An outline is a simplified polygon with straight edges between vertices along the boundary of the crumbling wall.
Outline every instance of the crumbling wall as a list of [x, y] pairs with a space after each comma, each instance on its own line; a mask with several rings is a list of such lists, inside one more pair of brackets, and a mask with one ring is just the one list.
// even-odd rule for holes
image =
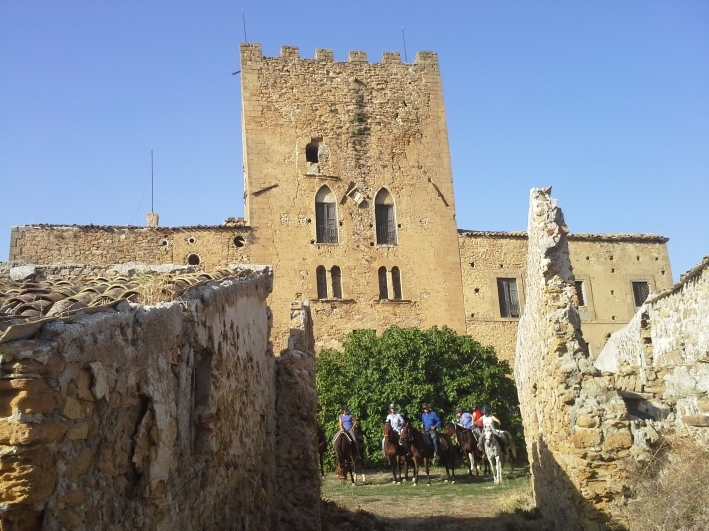
[[315, 387], [315, 361], [313, 327], [309, 303], [292, 302], [290, 312], [290, 334], [288, 346], [276, 360], [277, 364], [276, 384], [277, 390], [276, 417], [279, 421], [276, 427], [276, 476], [278, 480], [275, 495], [275, 507], [280, 528], [285, 530], [319, 531], [321, 526], [320, 495], [320, 481], [317, 450], [317, 397]]
[[532, 475], [534, 496], [544, 515], [557, 522], [559, 529], [580, 530], [603, 530], [606, 521], [614, 519], [628, 489], [628, 480], [622, 460], [629, 456], [633, 441], [625, 405], [620, 395], [591, 363], [582, 335], [567, 240], [568, 229], [555, 199], [551, 198], [549, 189], [531, 189], [528, 224], [529, 240], [526, 281], [526, 309], [520, 320], [516, 353], [515, 373]]
[[0, 495], [2, 528], [28, 530], [77, 529], [81, 530], [264, 529], [279, 528], [273, 503], [276, 485], [274, 449], [276, 409], [275, 362], [268, 339], [272, 317], [265, 301], [273, 282], [268, 267], [259, 274], [195, 288], [183, 295], [183, 300], [146, 307], [123, 302], [114, 310], [46, 323], [37, 338], [12, 341], [0, 345], [3, 375], [0, 396]]
[[665, 421], [654, 425], [659, 429], [672, 427], [709, 440], [709, 417], [709, 256], [695, 268], [683, 276], [681, 281], [672, 288], [649, 298], [626, 327], [612, 335], [595, 363], [597, 368], [611, 375], [611, 380], [627, 401], [633, 412], [651, 421]]

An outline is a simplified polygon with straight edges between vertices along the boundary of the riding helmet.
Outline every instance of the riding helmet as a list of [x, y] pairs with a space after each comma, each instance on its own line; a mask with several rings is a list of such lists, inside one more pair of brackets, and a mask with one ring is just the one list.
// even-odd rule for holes
[[349, 409], [347, 405], [342, 405], [341, 408], [342, 411], [349, 411]]
[[389, 409], [397, 409], [397, 407], [394, 403], [390, 403], [392, 404], [389, 404]]
[[463, 412], [462, 408], [458, 407], [455, 410], [456, 413], [461, 413]]
[[486, 404], [484, 407], [483, 405], [482, 412], [485, 416], [486, 415], [490, 414], [490, 410], [488, 406]]

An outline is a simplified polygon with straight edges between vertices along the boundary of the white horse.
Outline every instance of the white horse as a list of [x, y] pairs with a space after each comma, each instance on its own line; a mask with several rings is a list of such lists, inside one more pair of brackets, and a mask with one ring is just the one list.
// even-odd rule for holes
[[500, 444], [493, 430], [489, 425], [484, 428], [483, 436], [485, 452], [492, 469], [494, 483], [498, 484], [502, 482], [502, 467], [504, 458]]

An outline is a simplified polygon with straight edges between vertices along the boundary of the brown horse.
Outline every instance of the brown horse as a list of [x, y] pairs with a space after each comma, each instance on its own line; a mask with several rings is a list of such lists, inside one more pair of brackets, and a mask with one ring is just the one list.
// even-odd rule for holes
[[[413, 486], [418, 485], [420, 463], [424, 465], [426, 470], [428, 487], [431, 485], [429, 468], [429, 464], [434, 455], [434, 448], [428, 437], [423, 433], [417, 430], [407, 422], [402, 429], [400, 436], [400, 444], [407, 444], [414, 461], [414, 473]], [[451, 483], [455, 483], [455, 451], [449, 436], [445, 434], [438, 434], [439, 440], [440, 459], [446, 470], [446, 478], [444, 482], [451, 480]]]
[[[337, 463], [337, 473], [343, 485], [347, 478], [348, 471], [351, 479], [351, 485], [354, 486], [357, 478], [357, 469], [358, 461], [362, 472], [362, 481], [366, 484], [366, 479], [364, 471], [364, 442], [361, 433], [355, 432], [355, 438], [356, 442], [353, 444], [344, 432], [340, 432], [334, 442], [334, 451]], [[357, 446], [357, 451], [355, 451], [355, 443]]]
[[469, 475], [472, 476], [474, 470], [477, 477], [479, 474], [479, 469], [478, 460], [482, 463], [487, 473], [490, 472], [489, 464], [484, 458], [484, 453], [478, 447], [478, 435], [473, 431], [465, 428], [459, 424], [449, 423], [444, 424], [444, 432], [450, 436], [455, 435], [459, 445], [469, 465]]
[[[393, 476], [393, 483], [398, 484], [404, 481], [408, 480], [408, 470], [409, 466], [408, 459], [408, 452], [405, 447], [399, 444], [399, 435], [391, 426], [389, 422], [385, 422], [383, 427], [384, 447], [384, 454], [392, 470]], [[403, 460], [405, 467], [405, 475], [403, 481], [401, 476], [401, 463]], [[397, 476], [397, 467], [398, 469], [398, 479]]]
[[327, 443], [327, 439], [324, 430], [320, 424], [318, 424], [317, 429], [317, 449], [319, 456], [319, 460], [321, 475], [321, 477], [325, 478], [324, 469], [324, 456], [326, 449]]

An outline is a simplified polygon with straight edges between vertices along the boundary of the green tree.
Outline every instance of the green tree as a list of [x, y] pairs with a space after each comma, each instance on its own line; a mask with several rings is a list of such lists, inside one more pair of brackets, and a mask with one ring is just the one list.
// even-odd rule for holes
[[378, 337], [374, 330], [356, 330], [347, 335], [343, 343], [344, 352], [325, 348], [316, 359], [316, 380], [321, 420], [330, 439], [339, 428], [337, 420], [341, 405], [347, 404], [358, 420], [366, 441], [368, 460], [380, 460], [382, 425], [388, 411], [388, 403], [396, 403], [405, 419], [420, 424], [421, 403], [427, 402], [435, 409], [444, 422], [454, 419], [455, 407], [469, 408], [474, 403], [489, 405], [493, 413], [515, 437], [519, 447], [524, 447], [516, 387], [510, 376], [511, 371], [508, 363], [498, 359], [492, 347], [484, 347], [469, 336], [461, 335], [446, 327], [440, 329], [436, 327], [424, 331], [416, 328], [401, 328], [393, 326]]

